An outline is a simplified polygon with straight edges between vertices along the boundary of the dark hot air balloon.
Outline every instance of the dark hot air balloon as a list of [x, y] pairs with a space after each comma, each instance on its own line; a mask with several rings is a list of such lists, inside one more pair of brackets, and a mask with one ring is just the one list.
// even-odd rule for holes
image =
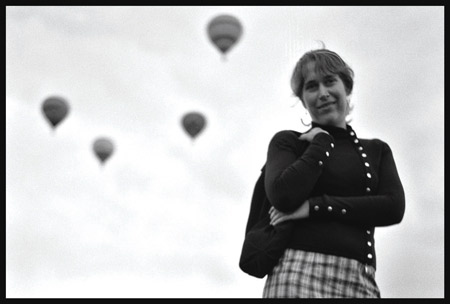
[[114, 150], [114, 146], [113, 142], [109, 139], [105, 137], [99, 137], [94, 141], [93, 145], [93, 149], [95, 154], [102, 164], [111, 156]]
[[219, 50], [224, 56], [239, 40], [242, 34], [243, 29], [241, 24], [239, 20], [235, 17], [230, 15], [223, 14], [215, 17], [210, 21], [207, 27], [207, 32], [210, 40]]
[[190, 112], [185, 114], [182, 118], [182, 125], [184, 129], [189, 135], [192, 139], [196, 139], [194, 138], [200, 134], [200, 133], [204, 128], [206, 124], [206, 119], [204, 115], [202, 113], [198, 112]]
[[64, 98], [56, 96], [51, 96], [44, 100], [42, 104], [42, 110], [44, 115], [51, 125], [53, 129], [66, 117], [69, 111], [69, 107], [68, 103]]

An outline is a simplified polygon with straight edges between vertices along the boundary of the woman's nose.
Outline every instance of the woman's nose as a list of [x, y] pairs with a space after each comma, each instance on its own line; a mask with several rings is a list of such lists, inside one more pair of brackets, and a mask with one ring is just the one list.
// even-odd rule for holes
[[325, 86], [321, 85], [319, 85], [319, 99], [323, 101], [327, 100], [329, 98], [329, 94], [327, 88]]

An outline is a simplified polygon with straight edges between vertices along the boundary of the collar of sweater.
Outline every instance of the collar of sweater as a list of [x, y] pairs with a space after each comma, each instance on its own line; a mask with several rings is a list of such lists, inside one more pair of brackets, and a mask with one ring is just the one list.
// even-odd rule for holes
[[346, 129], [334, 126], [326, 125], [319, 124], [313, 121], [310, 128], [319, 127], [326, 131], [335, 138], [348, 138], [352, 137], [351, 133], [352, 131], [354, 135], [356, 138], [356, 135], [353, 130], [351, 126], [348, 124], [346, 124]]

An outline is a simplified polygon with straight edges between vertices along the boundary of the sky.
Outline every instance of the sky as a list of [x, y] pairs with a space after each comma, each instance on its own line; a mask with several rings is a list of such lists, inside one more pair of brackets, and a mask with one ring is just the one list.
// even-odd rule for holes
[[[145, 7], [129, 6], [6, 6], [6, 298], [261, 298], [265, 279], [251, 277], [240, 270], [238, 264], [254, 184], [265, 161], [269, 141], [276, 132], [286, 129], [307, 131], [300, 121], [306, 112], [290, 90], [290, 76], [295, 63], [304, 52], [324, 45], [341, 55], [355, 71], [355, 83], [351, 101], [354, 106], [351, 125], [360, 138], [380, 138], [391, 147], [406, 196], [405, 216], [400, 224], [376, 228], [377, 280], [383, 298], [444, 298], [444, 6], [372, 6], [368, 7], [336, 6], [251, 6]], [[211, 18], [221, 14], [230, 14], [239, 19], [243, 27], [243, 35], [224, 58], [207, 37], [206, 27]], [[70, 106], [69, 115], [53, 130], [41, 112], [42, 101], [53, 94], [65, 98]], [[207, 118], [207, 126], [193, 141], [181, 127], [181, 117], [188, 111], [201, 111]], [[112, 155], [102, 167], [92, 151], [93, 140], [101, 135], [111, 138], [116, 146]]]

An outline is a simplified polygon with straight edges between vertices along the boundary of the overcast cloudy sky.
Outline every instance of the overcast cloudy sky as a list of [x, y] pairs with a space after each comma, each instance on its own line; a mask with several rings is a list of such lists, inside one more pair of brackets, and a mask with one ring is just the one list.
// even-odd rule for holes
[[[353, 127], [361, 138], [379, 138], [390, 144], [406, 194], [406, 212], [402, 224], [376, 229], [378, 265], [377, 279], [383, 297], [444, 297], [444, 7], [349, 7], [230, 7], [96, 7], [8, 6], [6, 14], [6, 297], [218, 297], [222, 298], [261, 297], [264, 281], [248, 276], [237, 267], [254, 183], [265, 160], [268, 144], [273, 134], [282, 129], [307, 130], [299, 121], [305, 111], [290, 92], [289, 80], [294, 63], [304, 52], [319, 46], [318, 40], [341, 55], [355, 71]], [[224, 60], [207, 38], [206, 26], [210, 19], [221, 13], [232, 14], [241, 21], [244, 29], [242, 37]], [[69, 115], [53, 132], [42, 114], [40, 105], [50, 94], [67, 98], [70, 105]], [[181, 115], [190, 110], [202, 111], [207, 117], [207, 127], [193, 143], [180, 126]], [[98, 135], [113, 138], [117, 149], [105, 166], [100, 166], [92, 151], [92, 142]]]

